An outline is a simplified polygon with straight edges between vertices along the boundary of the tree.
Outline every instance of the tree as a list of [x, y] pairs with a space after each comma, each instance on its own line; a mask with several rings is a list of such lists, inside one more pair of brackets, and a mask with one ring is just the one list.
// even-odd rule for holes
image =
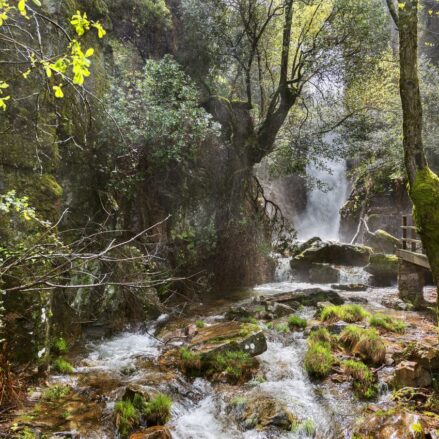
[[413, 202], [415, 219], [421, 239], [427, 255], [436, 284], [439, 286], [439, 177], [429, 168], [424, 150], [422, 129], [423, 123], [422, 105], [418, 73], [418, 0], [408, 0], [398, 3], [399, 12], [398, 17], [391, 0], [388, 4], [399, 31], [400, 77], [400, 91], [403, 114], [403, 143], [405, 162], [409, 188], [409, 194]]

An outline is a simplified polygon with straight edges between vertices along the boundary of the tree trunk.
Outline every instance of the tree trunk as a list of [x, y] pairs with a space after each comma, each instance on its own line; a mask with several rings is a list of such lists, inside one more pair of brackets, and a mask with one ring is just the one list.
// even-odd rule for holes
[[409, 191], [414, 207], [414, 214], [419, 233], [429, 261], [436, 284], [439, 286], [439, 178], [428, 167], [422, 140], [422, 106], [418, 74], [418, 0], [406, 0], [399, 9], [399, 16], [398, 23], [400, 43], [400, 90], [403, 113], [403, 140], [405, 164], [409, 183]]

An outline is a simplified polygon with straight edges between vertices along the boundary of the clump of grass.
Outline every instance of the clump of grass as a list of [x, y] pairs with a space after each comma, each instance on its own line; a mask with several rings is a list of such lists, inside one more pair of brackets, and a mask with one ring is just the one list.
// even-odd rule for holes
[[200, 354], [193, 352], [187, 348], [184, 347], [180, 349], [180, 360], [179, 364], [184, 373], [189, 376], [200, 376], [201, 372], [202, 363]]
[[68, 386], [62, 385], [57, 385], [50, 387], [43, 392], [42, 397], [44, 400], [51, 401], [55, 401], [65, 397], [70, 394], [71, 390], [72, 389]]
[[332, 339], [331, 335], [327, 329], [323, 327], [321, 327], [316, 330], [312, 331], [308, 338], [308, 345], [310, 346], [316, 343], [320, 343], [325, 345], [328, 347], [332, 346], [331, 345]]
[[229, 378], [233, 381], [237, 381], [243, 377], [253, 366], [253, 360], [251, 356], [247, 353], [243, 351], [227, 351], [216, 354], [210, 361], [210, 365], [214, 372], [225, 372]]
[[241, 319], [241, 322], [245, 323], [249, 323], [253, 324], [258, 325], [259, 322], [258, 321], [255, 317], [245, 317]]
[[115, 404], [114, 410], [116, 418], [116, 426], [119, 433], [122, 437], [127, 437], [132, 430], [140, 423], [140, 414], [138, 409], [134, 405], [132, 401], [126, 400], [121, 401], [117, 401]]
[[196, 327], [199, 329], [201, 329], [205, 327], [205, 324], [203, 320], [197, 320], [195, 323]]
[[60, 358], [56, 360], [55, 361], [53, 365], [53, 366], [56, 371], [62, 374], [69, 374], [74, 372], [74, 369], [72, 365], [67, 361], [64, 359]]
[[305, 434], [305, 435], [313, 438], [316, 432], [316, 427], [314, 421], [311, 419], [307, 419], [301, 423], [299, 427]]
[[363, 331], [359, 341], [352, 350], [353, 353], [359, 355], [363, 361], [371, 363], [375, 365], [380, 365], [385, 361], [386, 349], [385, 345], [379, 334], [376, 329], [372, 328]]
[[274, 326], [274, 329], [279, 333], [283, 333], [283, 334], [291, 332], [288, 324], [284, 323], [279, 323]]
[[334, 358], [330, 348], [327, 343], [317, 342], [311, 344], [308, 349], [305, 355], [305, 368], [310, 375], [315, 377], [322, 378], [328, 376], [332, 368], [334, 362]]
[[67, 342], [64, 338], [60, 337], [55, 340], [54, 341], [52, 345], [52, 351], [57, 354], [61, 354], [60, 355], [68, 353], [69, 347]]
[[366, 365], [360, 361], [348, 360], [342, 363], [346, 374], [347, 373], [353, 380], [353, 385], [354, 391], [359, 398], [366, 399], [371, 399], [377, 396], [377, 388], [374, 375]]
[[247, 398], [241, 396], [237, 396], [231, 399], [230, 404], [234, 407], [242, 407], [246, 405], [247, 403]]
[[307, 321], [299, 316], [295, 315], [291, 315], [288, 319], [288, 325], [290, 328], [291, 329], [297, 329], [297, 328], [301, 329], [305, 329], [307, 325]]
[[340, 342], [350, 350], [352, 350], [359, 341], [365, 330], [365, 329], [355, 325], [347, 325], [343, 330], [339, 338]]
[[391, 332], [402, 333], [406, 331], [406, 325], [403, 321], [381, 313], [378, 313], [370, 317], [369, 322], [370, 326], [381, 328]]
[[145, 404], [145, 406], [143, 410], [143, 414], [148, 425], [163, 425], [168, 422], [171, 416], [172, 400], [168, 395], [162, 393], [158, 393], [155, 397]]
[[364, 308], [357, 304], [348, 304], [339, 306], [333, 305], [325, 307], [321, 312], [321, 321], [336, 321], [341, 320], [350, 323], [358, 322], [363, 320], [369, 316], [369, 314]]

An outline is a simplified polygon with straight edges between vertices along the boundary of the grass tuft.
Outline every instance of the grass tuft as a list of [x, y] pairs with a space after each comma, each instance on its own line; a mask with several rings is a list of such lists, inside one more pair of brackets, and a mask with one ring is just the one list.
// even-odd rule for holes
[[74, 372], [74, 370], [73, 366], [69, 362], [64, 359], [60, 358], [55, 361], [53, 365], [54, 369], [58, 372], [62, 374], [70, 374]]
[[291, 329], [297, 329], [297, 328], [301, 329], [305, 329], [307, 325], [307, 321], [299, 316], [295, 315], [293, 315], [288, 318], [288, 325], [290, 328]]
[[374, 327], [381, 328], [392, 332], [401, 333], [405, 332], [407, 325], [403, 321], [381, 313], [377, 313], [369, 318], [369, 324]]
[[328, 376], [332, 368], [334, 362], [334, 358], [332, 353], [330, 349], [326, 343], [317, 342], [310, 345], [307, 352], [305, 355], [305, 368], [310, 375], [315, 377], [322, 378]]
[[339, 306], [333, 305], [325, 307], [321, 312], [321, 321], [336, 321], [340, 320], [344, 321], [348, 323], [352, 323], [362, 321], [370, 315], [364, 308], [357, 304], [348, 304]]

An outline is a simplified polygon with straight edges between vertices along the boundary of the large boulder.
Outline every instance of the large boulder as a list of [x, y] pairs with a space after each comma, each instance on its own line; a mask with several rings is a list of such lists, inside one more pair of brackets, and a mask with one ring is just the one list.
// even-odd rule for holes
[[426, 369], [425, 369], [418, 363], [414, 361], [403, 361], [397, 365], [395, 369], [395, 373], [393, 381], [393, 386], [397, 388], [406, 387], [426, 387], [430, 386], [432, 382], [432, 378], [430, 372]]
[[393, 255], [385, 254], [373, 254], [370, 258], [370, 263], [365, 267], [365, 271], [372, 275], [373, 277], [372, 281], [374, 285], [381, 286], [387, 286], [397, 281], [398, 269], [398, 260], [397, 256]]
[[365, 244], [373, 249], [376, 253], [394, 254], [398, 248], [400, 248], [401, 244], [400, 240], [386, 231], [380, 229], [372, 233], [368, 234], [365, 239]]
[[258, 325], [247, 323], [241, 323], [234, 321], [213, 325], [208, 327], [200, 328], [198, 333], [192, 340], [189, 346], [190, 350], [203, 356], [208, 357], [220, 352], [231, 351], [243, 351], [252, 356], [260, 355], [267, 350], [267, 344], [266, 339], [262, 330]]
[[271, 320], [283, 317], [291, 314], [295, 311], [292, 307], [285, 304], [258, 300], [252, 302], [232, 307], [226, 312], [225, 317], [226, 320], [237, 320], [243, 322], [247, 322], [253, 319]]
[[334, 267], [328, 264], [317, 263], [313, 263], [309, 270], [309, 282], [314, 283], [335, 283], [339, 281], [340, 275], [340, 271]]
[[293, 270], [299, 270], [308, 265], [309, 266], [313, 263], [327, 263], [336, 265], [353, 266], [365, 266], [369, 263], [369, 259], [372, 252], [370, 248], [365, 246], [345, 244], [337, 242], [326, 242], [318, 241], [313, 243], [313, 245], [305, 250], [297, 256], [292, 259], [290, 264]]

